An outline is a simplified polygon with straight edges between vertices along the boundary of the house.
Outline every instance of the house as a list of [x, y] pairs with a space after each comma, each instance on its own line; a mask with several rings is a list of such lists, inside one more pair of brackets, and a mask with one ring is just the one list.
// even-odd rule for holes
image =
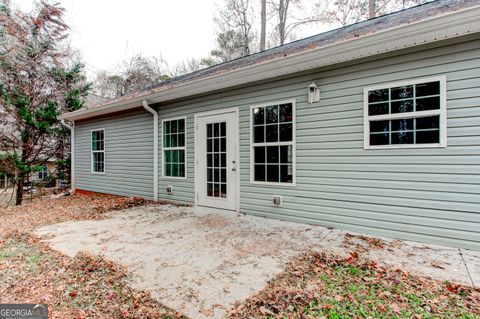
[[50, 159], [45, 162], [39, 166], [40, 170], [30, 173], [30, 180], [34, 186], [40, 185], [44, 187], [58, 187], [61, 181], [54, 179], [49, 180], [49, 177], [56, 174], [57, 170], [57, 163], [55, 159]]
[[480, 0], [440, 0], [324, 33], [166, 81], [99, 106], [62, 115], [62, 119], [73, 122], [74, 184], [77, 190], [159, 199], [236, 211], [255, 215], [334, 227], [372, 234], [480, 250]]

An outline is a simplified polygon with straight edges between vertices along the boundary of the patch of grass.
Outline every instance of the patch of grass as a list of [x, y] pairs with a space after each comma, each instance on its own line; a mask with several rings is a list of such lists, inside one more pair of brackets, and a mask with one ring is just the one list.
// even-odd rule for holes
[[231, 313], [231, 318], [323, 318], [328, 319], [373, 318], [397, 319], [410, 318], [434, 319], [443, 318], [456, 318], [471, 319], [480, 317], [480, 290], [472, 288], [459, 286], [410, 275], [399, 270], [379, 267], [373, 262], [361, 262], [357, 257], [344, 259], [323, 254], [309, 253], [290, 264], [284, 273], [270, 283], [263, 291], [244, 302], [237, 304]]

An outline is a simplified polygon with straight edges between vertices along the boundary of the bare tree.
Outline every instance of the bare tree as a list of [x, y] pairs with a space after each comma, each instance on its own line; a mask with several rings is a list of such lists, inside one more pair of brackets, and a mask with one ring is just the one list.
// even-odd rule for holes
[[413, 6], [428, 2], [433, 0], [320, 0], [315, 5], [315, 16], [317, 17], [318, 21], [329, 24], [338, 24], [344, 26], [375, 17], [383, 15]]
[[117, 67], [118, 72], [113, 73], [105, 71], [101, 71], [97, 73], [94, 82], [94, 92], [100, 96], [114, 98], [139, 90], [143, 89], [154, 83], [160, 82], [170, 78], [167, 63], [160, 57], [145, 57], [140, 54], [138, 54], [126, 59]]
[[14, 181], [16, 188], [15, 201], [18, 206], [22, 203], [26, 183], [30, 174], [38, 170], [40, 165], [53, 158], [64, 160], [66, 144], [69, 135], [67, 131], [59, 122], [57, 118], [60, 112], [76, 110], [83, 106], [81, 99], [87, 92], [89, 87], [83, 74], [83, 65], [77, 62], [72, 62], [72, 56], [66, 42], [68, 27], [63, 21], [63, 9], [56, 5], [51, 5], [44, 1], [36, 3], [36, 8], [32, 15], [13, 10], [9, 0], [0, 0], [0, 96], [1, 124], [4, 129], [0, 133], [0, 147], [7, 151], [0, 159], [2, 169], [10, 170], [7, 174], [15, 177]]
[[369, 0], [368, 3], [368, 18], [370, 19], [375, 17], [377, 13], [376, 8], [376, 0]]
[[225, 0], [224, 6], [217, 14], [214, 19], [217, 29], [216, 48], [211, 53], [212, 57], [219, 62], [224, 62], [247, 55], [255, 51], [255, 46], [254, 42], [256, 37], [253, 28], [255, 18], [254, 11], [249, 0]]
[[261, 2], [261, 15], [260, 13], [261, 20], [260, 39], [260, 48], [259, 46], [260, 51], [264, 51], [266, 47], [266, 0], [260, 0]]
[[278, 4], [272, 1], [273, 2], [271, 2], [277, 14], [278, 18], [277, 31], [278, 31], [279, 43], [281, 45], [285, 43], [287, 33], [286, 26], [288, 14], [288, 10], [290, 5], [290, 0], [278, 0]]
[[318, 19], [322, 23], [339, 25], [344, 26], [355, 23], [365, 19], [367, 9], [365, 0], [330, 0], [324, 1], [322, 0], [315, 5], [316, 10]]
[[179, 63], [171, 73], [173, 77], [182, 75], [197, 71], [209, 66], [213, 65], [213, 61], [212, 60], [207, 58], [201, 59], [190, 58]]
[[308, 24], [320, 22], [319, 21], [318, 17], [314, 15], [310, 16], [304, 14], [303, 9], [303, 0], [269, 0], [270, 14], [275, 20], [275, 31], [272, 36], [276, 41], [275, 45], [282, 45], [287, 42], [287, 40], [295, 38], [294, 32], [302, 26]]

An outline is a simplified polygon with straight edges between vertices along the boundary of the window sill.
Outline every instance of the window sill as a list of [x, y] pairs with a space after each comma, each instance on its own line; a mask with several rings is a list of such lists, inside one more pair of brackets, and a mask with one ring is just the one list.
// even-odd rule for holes
[[179, 177], [165, 176], [161, 176], [162, 179], [171, 180], [185, 180], [187, 179], [186, 175], [185, 177]]
[[253, 181], [251, 179], [250, 183], [251, 185], [268, 186], [277, 187], [275, 186], [286, 187], [295, 187], [296, 185], [296, 183], [295, 182], [291, 183], [271, 182], [267, 182]]
[[434, 144], [407, 144], [389, 145], [369, 146], [364, 146], [365, 151], [366, 150], [372, 150], [393, 149], [419, 149], [426, 148], [424, 149], [433, 148], [446, 148], [447, 146], [448, 145], [443, 145], [436, 143]]

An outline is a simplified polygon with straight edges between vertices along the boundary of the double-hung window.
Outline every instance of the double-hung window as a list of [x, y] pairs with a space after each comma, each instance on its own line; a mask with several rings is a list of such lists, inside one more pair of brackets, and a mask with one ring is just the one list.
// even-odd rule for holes
[[92, 173], [105, 173], [105, 131], [102, 129], [98, 130], [93, 130], [91, 133], [91, 151], [92, 169]]
[[42, 165], [41, 167], [40, 165], [40, 170], [38, 172], [38, 178], [39, 180], [43, 180], [47, 178], [49, 174], [48, 168], [47, 165]]
[[364, 145], [365, 149], [388, 148], [433, 147], [446, 147], [447, 141], [446, 126], [446, 77], [437, 77], [433, 78], [421, 79], [379, 86], [365, 89], [364, 94]]
[[163, 120], [163, 177], [186, 178], [186, 173], [185, 163], [186, 155], [186, 133], [185, 118], [179, 118], [175, 119]]
[[263, 106], [256, 106], [251, 108], [251, 181], [255, 183], [271, 183], [291, 185], [295, 183], [295, 101], [287, 101], [289, 102], [274, 103]]

